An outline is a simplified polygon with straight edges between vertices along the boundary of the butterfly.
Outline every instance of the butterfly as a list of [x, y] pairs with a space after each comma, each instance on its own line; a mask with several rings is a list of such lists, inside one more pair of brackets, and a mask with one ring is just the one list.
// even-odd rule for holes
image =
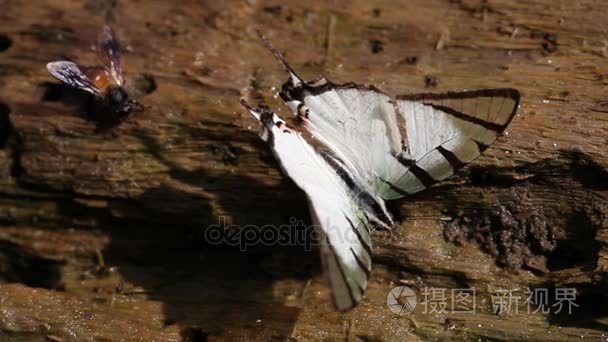
[[142, 110], [141, 105], [134, 100], [130, 98], [124, 87], [125, 83], [122, 73], [120, 45], [112, 29], [108, 26], [104, 26], [97, 39], [97, 49], [104, 65], [85, 68], [80, 69], [78, 65], [70, 61], [56, 61], [47, 64], [47, 68], [51, 75], [68, 85], [85, 91], [94, 95], [98, 103], [104, 108], [109, 109], [111, 114], [116, 117], [122, 117], [134, 110]]
[[450, 176], [484, 152], [505, 130], [519, 107], [520, 93], [514, 89], [487, 89], [456, 92], [412, 94], [397, 96], [395, 100], [377, 88], [353, 83], [335, 84], [323, 77], [315, 81], [304, 81], [263, 35], [259, 35], [290, 76], [278, 94], [310, 134], [321, 143], [322, 147], [314, 147], [305, 140], [301, 134], [264, 105], [254, 108], [242, 99], [241, 103], [263, 126], [262, 139], [268, 143], [284, 171], [307, 195], [313, 224], [322, 231], [320, 250], [324, 272], [329, 280], [334, 306], [341, 311], [350, 310], [362, 300], [371, 273], [372, 257], [372, 245], [371, 232], [373, 227], [390, 229], [396, 224], [385, 206], [385, 201], [412, 195]]

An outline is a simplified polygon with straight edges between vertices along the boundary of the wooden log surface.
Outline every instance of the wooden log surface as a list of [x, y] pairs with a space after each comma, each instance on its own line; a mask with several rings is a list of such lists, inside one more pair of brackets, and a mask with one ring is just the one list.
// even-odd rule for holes
[[[222, 1], [0, 0], [0, 340], [14, 341], [120, 341], [291, 340], [314, 341], [427, 341], [431, 340], [534, 341], [607, 340], [608, 189], [608, 3], [600, 0], [565, 1], [537, 0], [289, 1]], [[206, 228], [222, 221], [237, 226], [290, 225], [292, 217], [309, 222], [305, 195], [283, 175], [266, 145], [258, 139], [259, 125], [238, 106], [239, 98], [263, 99], [286, 116], [287, 111], [275, 94], [287, 76], [256, 37], [256, 28], [265, 33], [303, 75], [311, 79], [323, 74], [335, 81], [373, 84], [391, 94], [509, 86], [521, 90], [522, 104], [505, 137], [455, 177], [411, 198], [390, 202], [390, 208], [401, 223], [401, 229], [375, 236], [373, 277], [361, 305], [346, 314], [333, 311], [317, 252], [299, 244], [254, 244], [246, 248], [228, 243], [213, 243], [205, 239]], [[91, 45], [104, 22], [111, 23], [121, 39], [126, 80], [146, 108], [109, 130], [83, 114], [83, 96], [49, 77], [44, 64], [65, 57], [90, 66], [98, 62]], [[422, 300], [413, 312], [401, 316], [392, 312], [385, 302], [390, 289], [405, 283], [421, 298], [424, 288], [448, 289], [469, 288], [476, 288], [476, 313], [424, 313]], [[527, 312], [523, 293], [528, 289], [577, 289], [573, 313]], [[522, 298], [514, 304], [520, 312], [495, 312], [491, 299], [501, 290], [515, 290]]]

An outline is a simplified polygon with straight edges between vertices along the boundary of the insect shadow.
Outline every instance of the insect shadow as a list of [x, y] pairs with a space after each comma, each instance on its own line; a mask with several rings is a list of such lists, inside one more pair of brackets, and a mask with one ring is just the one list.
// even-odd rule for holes
[[[222, 336], [232, 340], [247, 340], [253, 336], [286, 339], [290, 336], [300, 313], [299, 307], [284, 305], [285, 298], [276, 292], [275, 285], [282, 280], [300, 279], [301, 284], [318, 272], [316, 254], [293, 246], [251, 245], [244, 251], [237, 245], [204, 240], [204, 228], [218, 223], [210, 200], [167, 186], [159, 186], [148, 190], [134, 199], [113, 199], [104, 207], [89, 207], [67, 197], [58, 202], [59, 214], [78, 222], [95, 222], [111, 239], [101, 252], [105, 265], [116, 269], [122, 280], [116, 283], [116, 293], [107, 295], [141, 298], [162, 303], [162, 314], [165, 326], [178, 326], [183, 338]], [[218, 185], [217, 193], [231, 192], [229, 184]], [[251, 179], [234, 177], [230, 180], [236, 185], [251, 181]], [[292, 287], [293, 296], [299, 296], [306, 286]], [[108, 275], [95, 269], [95, 273], [100, 279]], [[129, 212], [128, 217], [116, 217], [118, 212]], [[85, 225], [71, 228], [86, 230], [91, 228]], [[251, 210], [262, 212], [256, 205], [250, 205]], [[42, 287], [53, 287], [56, 285], [43, 283]], [[157, 315], [153, 311], [144, 314], [150, 316]], [[263, 197], [273, 194], [258, 193]], [[276, 222], [273, 216], [268, 222]]]
[[[45, 82], [40, 85], [42, 89], [41, 101], [48, 103], [60, 103], [74, 109], [80, 116], [94, 123], [98, 132], [110, 131], [124, 121], [129, 116], [125, 113], [118, 113], [114, 112], [100, 99], [86, 92], [62, 83]], [[142, 106], [139, 110], [143, 110]]]
[[[309, 250], [301, 245], [254, 241], [246, 246], [228, 239], [211, 241], [206, 234], [207, 228], [220, 224], [223, 215], [233, 218], [231, 232], [236, 235], [241, 228], [290, 225], [292, 217], [308, 217], [306, 200], [293, 184], [282, 184], [276, 187], [269, 187], [248, 176], [236, 174], [213, 174], [203, 169], [187, 170], [163, 155], [161, 145], [154, 137], [142, 135], [140, 139], [152, 155], [168, 168], [172, 180], [198, 189], [213, 192], [213, 198], [207, 198], [199, 191], [189, 192], [166, 186], [149, 189], [130, 204], [133, 215], [142, 218], [131, 222], [125, 220], [109, 221], [107, 225], [112, 233], [111, 243], [103, 250], [107, 265], [116, 265], [126, 282], [142, 287], [149, 299], [162, 302], [166, 325], [178, 324], [184, 337], [230, 336], [236, 339], [246, 339], [252, 336], [289, 338], [301, 310], [293, 305], [285, 306], [286, 296], [278, 295], [274, 288], [279, 281], [287, 279], [300, 279], [298, 284], [284, 288], [297, 304], [300, 300], [306, 281], [320, 272], [317, 250]], [[194, 140], [197, 132], [188, 132]]]

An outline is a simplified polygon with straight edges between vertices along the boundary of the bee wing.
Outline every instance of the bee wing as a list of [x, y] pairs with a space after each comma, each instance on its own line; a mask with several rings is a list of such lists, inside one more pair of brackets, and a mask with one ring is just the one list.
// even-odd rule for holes
[[55, 61], [47, 64], [47, 69], [54, 77], [71, 86], [84, 90], [97, 96], [101, 96], [102, 94], [101, 90], [83, 73], [75, 63], [68, 61]]
[[120, 45], [112, 29], [106, 25], [103, 28], [98, 37], [97, 44], [97, 48], [103, 62], [110, 70], [110, 74], [116, 83], [120, 86], [124, 86], [124, 80], [122, 74]]

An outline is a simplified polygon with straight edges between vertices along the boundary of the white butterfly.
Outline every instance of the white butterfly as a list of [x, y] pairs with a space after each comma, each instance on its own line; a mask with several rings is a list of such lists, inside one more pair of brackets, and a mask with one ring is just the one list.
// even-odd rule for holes
[[[520, 98], [519, 91], [512, 89], [492, 89], [434, 94], [429, 93], [398, 96], [395, 101], [378, 89], [349, 83], [340, 85], [334, 84], [324, 78], [311, 82], [304, 81], [284, 59], [280, 53], [262, 36], [265, 43], [289, 73], [289, 79], [283, 86], [280, 95], [309, 132], [326, 147], [328, 151], [313, 147], [297, 132], [266, 107], [251, 108], [243, 99], [240, 103], [264, 125], [262, 137], [271, 147], [286, 174], [307, 194], [313, 221], [322, 231], [324, 238], [321, 245], [322, 262], [330, 283], [336, 308], [347, 311], [361, 301], [371, 272], [371, 230], [373, 225], [390, 229], [395, 224], [383, 201], [410, 195], [446, 178], [478, 156], [494, 142], [514, 117]], [[398, 128], [405, 126], [404, 133]]]

